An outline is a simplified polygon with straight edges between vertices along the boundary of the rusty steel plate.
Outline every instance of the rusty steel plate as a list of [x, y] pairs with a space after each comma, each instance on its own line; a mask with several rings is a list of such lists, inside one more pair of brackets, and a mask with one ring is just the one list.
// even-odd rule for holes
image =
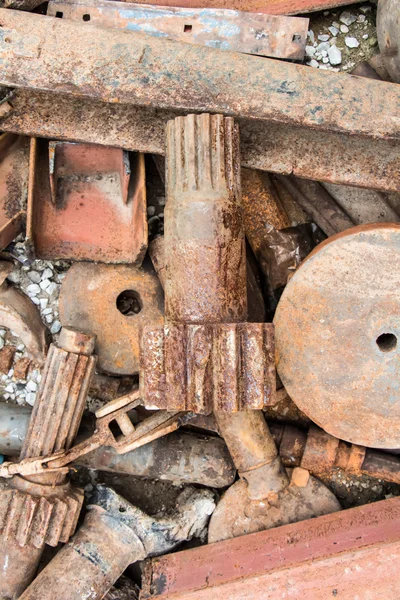
[[139, 373], [139, 344], [141, 328], [147, 325], [157, 326], [163, 324], [163, 292], [156, 274], [150, 269], [139, 269], [132, 266], [83, 263], [72, 265], [63, 283], [60, 296], [60, 319], [63, 326], [70, 326], [92, 332], [97, 336], [95, 352], [98, 356], [97, 366], [105, 372], [117, 375], [127, 375]]
[[315, 249], [298, 269], [286, 287], [278, 306], [274, 320], [276, 337], [277, 366], [280, 377], [291, 398], [304, 413], [331, 435], [355, 444], [388, 449], [400, 448], [400, 224], [374, 224], [354, 228], [330, 238]]
[[208, 9], [150, 6], [125, 2], [114, 2], [110, 0], [86, 0], [75, 3], [56, 0], [48, 3], [47, 15], [82, 22], [88, 22], [104, 27], [147, 33], [162, 38], [177, 40], [191, 44], [203, 45], [219, 49], [292, 60], [303, 60], [309, 23], [308, 18], [282, 16], [212, 8]]

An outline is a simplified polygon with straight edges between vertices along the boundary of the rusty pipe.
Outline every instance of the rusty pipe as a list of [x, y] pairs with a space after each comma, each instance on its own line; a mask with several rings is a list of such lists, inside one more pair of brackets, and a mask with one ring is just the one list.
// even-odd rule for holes
[[[190, 432], [177, 431], [124, 454], [118, 454], [113, 447], [101, 447], [79, 458], [76, 464], [92, 469], [141, 477], [170, 481], [178, 485], [185, 484], [198, 484], [214, 488], [221, 488], [232, 484], [235, 478], [236, 472], [229, 453], [223, 440], [217, 437], [210, 437]], [[14, 404], [0, 403], [0, 453], [7, 455], [19, 454], [27, 431], [31, 409]], [[83, 441], [84, 436], [78, 433], [77, 442]]]
[[[22, 593], [34, 576], [46, 543], [52, 546], [68, 541], [76, 526], [83, 500], [83, 491], [70, 486], [63, 471], [44, 473], [27, 477], [16, 476], [2, 485], [0, 496], [0, 600], [12, 600]], [[63, 328], [57, 344], [51, 344], [46, 360], [40, 387], [20, 456], [20, 460], [41, 456], [46, 456], [63, 449], [68, 449], [73, 442], [79, 426], [85, 404], [87, 390], [96, 361], [92, 355], [95, 337], [75, 330]]]
[[21, 597], [21, 600], [80, 600], [87, 597], [91, 600], [100, 600], [112, 585], [129, 565], [150, 555], [154, 556], [170, 550], [182, 541], [201, 534], [215, 506], [211, 490], [187, 490], [178, 498], [176, 514], [171, 516], [158, 519], [150, 517], [105, 486], [97, 486], [94, 502], [90, 507], [83, 524], [75, 536], [59, 552], [38, 576]]

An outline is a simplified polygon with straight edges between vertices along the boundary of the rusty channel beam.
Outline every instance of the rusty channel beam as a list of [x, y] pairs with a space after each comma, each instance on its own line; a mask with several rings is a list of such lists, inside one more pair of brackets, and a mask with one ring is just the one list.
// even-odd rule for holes
[[237, 52], [293, 60], [303, 60], [304, 56], [309, 22], [307, 18], [265, 15], [230, 10], [200, 9], [189, 9], [174, 7], [149, 6], [101, 0], [97, 2], [92, 0], [77, 3], [58, 1], [49, 2], [47, 11], [48, 15], [80, 22], [87, 22], [104, 27], [142, 32], [162, 38]]
[[298, 600], [325, 600], [329, 598], [366, 598], [373, 600], [398, 597], [398, 561], [400, 557], [400, 498], [391, 499], [302, 522], [157, 558], [148, 561], [145, 571], [141, 600], [152, 598], [182, 600], [217, 600], [227, 598], [261, 600], [272, 600], [277, 598], [292, 597]]
[[[3, 85], [89, 97], [112, 103], [123, 103], [169, 109], [219, 112], [223, 114], [273, 122], [382, 140], [399, 140], [398, 127], [400, 92], [396, 85], [328, 72], [315, 71], [303, 66], [235, 53], [221, 52], [217, 50], [124, 31], [102, 29], [82, 23], [75, 23], [40, 15], [0, 9], [1, 34], [0, 51], [1, 60], [0, 81]], [[398, 163], [390, 165], [392, 169], [398, 168]]]
[[[345, 184], [373, 189], [398, 191], [400, 174], [399, 141], [370, 139], [325, 131], [324, 144], [320, 145], [320, 134], [315, 130], [269, 122], [238, 119], [241, 133], [241, 162], [245, 167], [284, 174], [292, 173], [300, 177], [314, 180]], [[43, 92], [17, 90], [12, 99], [12, 112], [0, 121], [1, 130], [30, 136], [92, 143], [157, 154], [165, 154], [165, 128], [168, 120], [177, 116], [174, 112], [122, 104], [108, 104], [96, 100]], [[318, 162], [311, 160], [309, 149], [317, 144], [319, 148]], [[356, 168], [353, 157], [357, 157]], [[351, 77], [344, 73], [342, 77]]]

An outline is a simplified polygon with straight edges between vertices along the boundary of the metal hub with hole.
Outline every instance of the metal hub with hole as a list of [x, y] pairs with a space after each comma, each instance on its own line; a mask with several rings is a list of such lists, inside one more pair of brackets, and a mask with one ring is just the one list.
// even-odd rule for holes
[[329, 239], [314, 250], [296, 272], [286, 287], [278, 306], [274, 320], [275, 326], [278, 371], [285, 388], [297, 406], [322, 428], [334, 436], [352, 443], [377, 448], [400, 449], [400, 224], [381, 224], [356, 227]]
[[163, 324], [163, 292], [157, 276], [150, 268], [139, 269], [133, 266], [86, 263], [75, 263], [68, 272], [62, 286], [60, 297], [60, 317], [62, 324], [80, 328], [97, 334], [96, 353], [98, 357], [98, 366], [102, 371], [116, 375], [130, 375], [139, 372], [140, 333], [143, 327], [147, 325], [158, 326]]

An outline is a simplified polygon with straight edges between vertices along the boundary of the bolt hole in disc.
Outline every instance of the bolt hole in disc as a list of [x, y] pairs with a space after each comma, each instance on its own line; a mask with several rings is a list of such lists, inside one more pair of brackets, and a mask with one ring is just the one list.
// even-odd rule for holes
[[391, 352], [395, 350], [397, 346], [397, 338], [395, 334], [389, 333], [384, 333], [379, 335], [376, 342], [380, 351], [387, 353]]
[[119, 294], [116, 301], [116, 305], [119, 312], [125, 316], [133, 316], [139, 313], [142, 309], [142, 305], [141, 300], [139, 295], [136, 291], [132, 290], [125, 290]]

